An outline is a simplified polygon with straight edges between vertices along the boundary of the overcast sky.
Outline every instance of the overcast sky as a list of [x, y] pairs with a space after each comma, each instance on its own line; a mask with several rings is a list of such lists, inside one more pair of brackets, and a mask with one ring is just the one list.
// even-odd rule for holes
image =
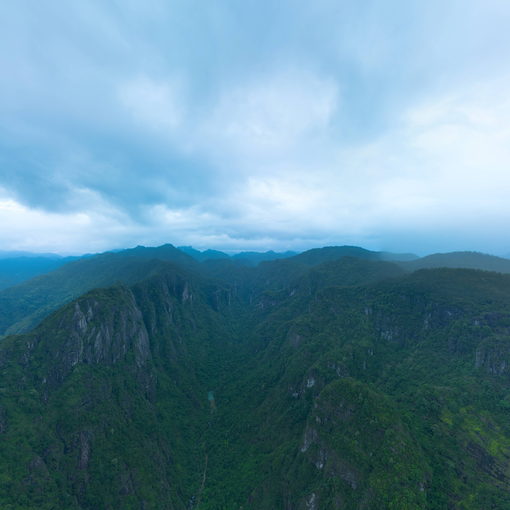
[[0, 3], [0, 249], [76, 253], [164, 243], [230, 250], [302, 249], [330, 244], [354, 244], [369, 248], [422, 253], [463, 249], [510, 254], [510, 3], [506, 0], [172, 0], [5, 0]]

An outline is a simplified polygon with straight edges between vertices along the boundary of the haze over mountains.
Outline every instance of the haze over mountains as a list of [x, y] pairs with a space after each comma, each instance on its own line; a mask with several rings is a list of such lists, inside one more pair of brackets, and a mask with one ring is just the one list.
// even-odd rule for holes
[[[510, 274], [510, 261], [477, 253], [454, 253], [420, 258], [347, 246], [321, 248], [286, 257], [271, 253], [229, 257], [223, 254], [180, 250], [168, 244], [155, 248], [140, 247], [81, 258], [0, 292], [0, 318], [3, 337], [0, 341], [0, 505], [7, 509], [122, 509], [403, 510], [498, 510], [510, 507]], [[451, 268], [466, 263], [477, 269]]]
[[[358, 247], [348, 246], [317, 248], [298, 254], [294, 252], [276, 253], [272, 251], [264, 252], [241, 252], [232, 256], [216, 250], [199, 251], [189, 247], [175, 248], [171, 243], [157, 247], [139, 247], [83, 257], [36, 256], [0, 259], [0, 273], [4, 280], [27, 280], [23, 283], [0, 291], [0, 335], [24, 332], [33, 327], [44, 317], [59, 306], [91, 289], [111, 285], [117, 282], [131, 284], [156, 271], [160, 263], [167, 260], [209, 275], [225, 277], [231, 272], [245, 276], [246, 271], [239, 266], [254, 267], [263, 262], [274, 262], [269, 265], [263, 265], [259, 273], [269, 273], [274, 282], [286, 278], [288, 273], [302, 273], [312, 266], [346, 257], [370, 260], [392, 261], [407, 272], [415, 269], [442, 267], [478, 269], [510, 273], [510, 260], [474, 252], [458, 252], [432, 255], [420, 258], [412, 254], [397, 254], [386, 252], [375, 252]], [[12, 267], [23, 268], [12, 275]], [[41, 275], [33, 279], [28, 278], [37, 273]], [[48, 273], [53, 267], [59, 269]]]
[[76, 259], [78, 257], [62, 257], [51, 254], [33, 254], [26, 252], [0, 252], [0, 289], [6, 288], [22, 282], [40, 274], [48, 272]]

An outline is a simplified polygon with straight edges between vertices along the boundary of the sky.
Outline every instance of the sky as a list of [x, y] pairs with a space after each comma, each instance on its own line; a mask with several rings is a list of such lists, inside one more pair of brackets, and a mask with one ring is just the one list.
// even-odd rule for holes
[[371, 249], [425, 253], [463, 249], [510, 255], [510, 3], [506, 0], [213, 0], [7, 0], [0, 2], [0, 249], [74, 254], [141, 245], [171, 244], [226, 250], [298, 250], [327, 245], [357, 245]]

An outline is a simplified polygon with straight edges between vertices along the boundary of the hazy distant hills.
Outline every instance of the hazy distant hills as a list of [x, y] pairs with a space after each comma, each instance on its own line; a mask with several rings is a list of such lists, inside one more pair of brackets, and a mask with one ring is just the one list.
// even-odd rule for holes
[[[312, 249], [299, 254], [291, 251], [281, 252], [242, 252], [232, 255], [216, 250], [208, 250], [200, 251], [188, 246], [176, 248], [170, 244], [159, 247], [139, 247], [109, 253], [119, 253], [123, 256], [131, 256], [169, 260], [186, 265], [190, 265], [190, 258], [198, 262], [207, 262], [219, 260], [229, 260], [247, 266], [255, 266], [262, 262], [284, 259], [293, 259], [296, 263], [309, 266], [329, 261], [337, 260], [342, 257], [352, 257], [371, 260], [380, 260], [398, 262], [405, 270], [412, 271], [424, 268], [446, 267], [480, 269], [507, 273], [510, 272], [510, 259], [474, 252], [457, 252], [431, 255], [421, 258], [413, 254], [370, 251], [359, 247], [351, 246], [336, 246]], [[0, 290], [16, 285], [36, 276], [47, 273], [82, 257], [63, 257], [53, 254], [34, 254], [26, 252], [0, 252]], [[87, 255], [83, 257], [94, 257], [94, 255]]]
[[200, 262], [207, 260], [226, 259], [230, 258], [229, 255], [221, 251], [208, 249], [209, 250], [200, 251], [195, 249], [190, 246], [181, 246], [177, 248], [183, 252]]
[[[255, 289], [280, 289], [286, 286], [289, 280], [301, 277], [313, 266], [337, 261], [345, 257], [398, 264], [405, 272], [424, 268], [451, 267], [479, 269], [510, 273], [510, 260], [474, 252], [460, 252], [433, 255], [421, 258], [411, 254], [397, 254], [386, 252], [376, 252], [353, 246], [327, 247], [314, 249], [298, 254], [291, 252], [278, 253], [271, 251], [263, 253], [245, 252], [231, 256], [215, 250], [198, 251], [190, 247], [175, 248], [171, 243], [157, 247], [139, 247], [80, 258], [59, 258], [55, 256], [10, 258], [0, 259], [0, 275], [3, 267], [10, 278], [28, 278], [30, 271], [42, 274], [0, 291], [0, 335], [24, 332], [30, 330], [46, 315], [63, 304], [94, 288], [108, 286], [117, 282], [131, 284], [140, 281], [159, 267], [155, 261], [168, 262], [196, 271], [209, 278], [223, 279], [227, 278], [236, 283], [239, 293], [249, 294]], [[349, 275], [345, 270], [332, 274], [331, 282], [339, 283], [340, 275], [346, 281], [356, 281], [356, 271]], [[386, 266], [392, 269], [388, 272], [397, 274], [396, 266]]]
[[282, 252], [280, 253], [272, 251], [262, 252], [264, 253], [256, 252], [243, 252], [230, 256], [234, 260], [243, 263], [243, 264], [255, 266], [261, 262], [288, 258], [296, 254], [296, 252], [290, 251]]
[[224, 257], [199, 262], [168, 244], [159, 248], [139, 248], [82, 259], [0, 293], [2, 306], [26, 307], [28, 321], [76, 293], [81, 295], [48, 315], [34, 331], [0, 340], [0, 504], [1, 508], [90, 510], [101, 508], [190, 510], [246, 509], [257, 510], [473, 510], [510, 508], [510, 275], [486, 271], [450, 268], [407, 270], [375, 253], [351, 247], [329, 248], [249, 266]]
[[[45, 274], [76, 260], [83, 258], [94, 257], [94, 255], [74, 256], [64, 257], [54, 254], [49, 253], [45, 254], [36, 254], [28, 252], [0, 252], [0, 290], [19, 284], [36, 276]], [[189, 263], [190, 259], [179, 250], [170, 245], [165, 245], [155, 248], [139, 246], [135, 248], [110, 252], [112, 254], [117, 253], [121, 253], [125, 256], [133, 256], [147, 258], [155, 258], [163, 260], [171, 259], [182, 264]]]
[[242, 252], [231, 255], [215, 250], [210, 250], [200, 251], [188, 246], [189, 247], [179, 247], [180, 250], [194, 258], [196, 260], [201, 262], [209, 260], [230, 259], [248, 266], [254, 266], [263, 261], [277, 260], [278, 259], [287, 258], [297, 254], [297, 252], [289, 251], [279, 253], [274, 251], [260, 252]]
[[[178, 249], [169, 243], [158, 247], [140, 247], [79, 258], [37, 257], [10, 259], [0, 259], [0, 274], [3, 266], [10, 279], [25, 280], [24, 282], [0, 291], [0, 335], [26, 331], [35, 326], [42, 318], [62, 304], [94, 288], [107, 286], [117, 282], [131, 284], [142, 279], [153, 270], [152, 260], [156, 260], [176, 263], [183, 267], [195, 267], [199, 261], [205, 261], [200, 271], [211, 276], [221, 276], [222, 271], [238, 273], [241, 277], [242, 285], [251, 285], [253, 279], [259, 279], [259, 275], [245, 271], [242, 266], [255, 266], [259, 263], [281, 260], [289, 260], [282, 266], [267, 266], [265, 272], [282, 274], [275, 275], [275, 283], [290, 272], [299, 272], [305, 269], [304, 265], [311, 265], [330, 260], [334, 260], [346, 255], [355, 254], [364, 258], [378, 259], [379, 253], [351, 247], [325, 248], [290, 257], [295, 252], [276, 253], [272, 251], [263, 253], [253, 252], [242, 252], [231, 257], [218, 251], [208, 250], [201, 252], [190, 247]], [[38, 274], [34, 279], [28, 279], [32, 274]], [[138, 259], [145, 260], [143, 264], [139, 263]], [[17, 268], [25, 268], [25, 273]], [[214, 267], [214, 263], [223, 265]], [[233, 269], [232, 264], [239, 266]], [[300, 270], [295, 269], [302, 265]]]
[[15, 250], [10, 250], [8, 251], [4, 250], [0, 250], [0, 259], [16, 258], [20, 258], [24, 257], [29, 258], [40, 258], [59, 259], [64, 257], [57, 254], [51, 253], [37, 253], [25, 251]]
[[[277, 253], [270, 251], [264, 253], [254, 252], [242, 252], [231, 256], [216, 250], [206, 250], [202, 252], [189, 247], [180, 247], [178, 251], [171, 244], [155, 248], [139, 246], [135, 248], [115, 251], [110, 253], [121, 253], [125, 256], [131, 256], [164, 260], [170, 260], [185, 265], [190, 263], [189, 257], [199, 262], [218, 259], [231, 259], [246, 265], [256, 265], [262, 261], [277, 259], [292, 256], [296, 252]], [[0, 290], [19, 284], [34, 277], [48, 273], [70, 262], [77, 260], [83, 257], [63, 257], [53, 254], [36, 254], [28, 252], [0, 252]]]
[[409, 271], [413, 271], [418, 269], [437, 268], [443, 267], [456, 268], [479, 269], [489, 271], [494, 271], [502, 273], [510, 273], [510, 260], [508, 259], [486, 254], [475, 252], [469, 252], [456, 252], [440, 254], [435, 254], [400, 263], [402, 267]]
[[376, 260], [386, 260], [403, 261], [412, 260], [418, 258], [415, 254], [399, 254], [387, 252], [377, 252], [368, 250], [354, 246], [333, 246], [313, 249], [300, 253], [291, 251], [281, 252], [268, 251], [266, 252], [241, 252], [230, 256], [224, 252], [213, 250], [208, 250], [202, 251], [196, 250], [191, 247], [179, 247], [179, 249], [199, 261], [223, 259], [229, 259], [253, 266], [265, 261], [284, 259], [293, 257], [300, 263], [308, 265], [314, 265], [319, 263], [338, 259], [345, 256]]
[[315, 265], [319, 263], [336, 260], [342, 257], [352, 257], [371, 260], [404, 261], [415, 259], [418, 256], [411, 254], [401, 254], [385, 252], [377, 252], [354, 246], [329, 246], [331, 247], [316, 248], [307, 251], [295, 256], [293, 259], [307, 265]]
[[18, 284], [35, 276], [49, 272], [67, 263], [77, 259], [79, 257], [61, 257], [54, 255], [37, 256], [23, 253], [19, 254], [8, 252], [2, 252], [0, 255], [0, 289], [2, 289]]

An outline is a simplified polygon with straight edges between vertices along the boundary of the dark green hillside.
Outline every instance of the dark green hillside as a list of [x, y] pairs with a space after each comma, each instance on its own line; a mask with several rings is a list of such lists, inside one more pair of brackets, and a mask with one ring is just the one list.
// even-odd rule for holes
[[157, 248], [145, 248], [140, 246], [136, 248], [116, 253], [108, 253], [87, 257], [67, 264], [49, 273], [36, 277], [21, 284], [4, 290], [0, 292], [0, 335], [24, 332], [29, 330], [39, 323], [41, 319], [63, 304], [93, 288], [109, 286], [117, 282], [132, 284], [145, 278], [158, 268], [159, 261], [168, 261], [179, 264], [183, 267], [192, 267], [195, 263], [193, 259], [171, 245], [164, 245]]
[[493, 271], [503, 273], [510, 273], [510, 260], [508, 259], [482, 253], [474, 252], [454, 252], [450, 253], [443, 253], [430, 255], [414, 260], [401, 262], [401, 266], [409, 271], [414, 271], [420, 269], [426, 269], [446, 267], [451, 268], [456, 268], [477, 269], [489, 271]]
[[196, 260], [200, 262], [207, 260], [228, 259], [229, 257], [227, 254], [217, 250], [213, 250], [209, 249], [204, 251], [200, 251], [195, 249], [190, 246], [179, 246], [178, 249]]
[[[151, 260], [169, 261], [182, 267], [195, 270], [206, 276], [229, 281], [236, 290], [236, 296], [242, 300], [252, 299], [263, 290], [274, 290], [289, 287], [290, 283], [308, 271], [311, 266], [315, 266], [349, 257], [356, 259], [397, 263], [407, 271], [431, 266], [453, 266], [497, 270], [503, 272], [507, 260], [480, 254], [444, 254], [413, 260], [413, 255], [370, 251], [358, 247], [344, 246], [315, 249], [293, 256], [292, 252], [281, 253], [269, 252], [264, 253], [244, 252], [229, 258], [225, 253], [209, 250], [200, 252], [189, 247], [178, 249], [169, 244], [154, 248], [140, 246], [128, 250], [91, 256], [64, 266], [55, 271], [27, 281], [20, 285], [0, 291], [0, 335], [25, 332], [37, 325], [48, 313], [74, 298], [93, 288], [111, 285], [116, 282], [133, 283], [146, 277], [152, 270]], [[342, 278], [354, 284], [356, 269], [349, 275], [340, 269], [340, 273], [332, 274], [330, 284], [338, 284]], [[140, 265], [138, 259], [145, 259], [145, 269]], [[327, 284], [329, 276], [324, 272], [324, 284]], [[363, 277], [357, 283], [370, 281]]]
[[400, 261], [404, 261], [411, 260], [418, 257], [411, 254], [401, 254], [385, 252], [377, 252], [354, 246], [328, 246], [330, 247], [317, 248], [309, 250], [293, 257], [294, 260], [300, 263], [308, 265], [316, 265], [325, 262], [337, 260], [343, 257], [353, 257], [362, 259], [373, 260]]
[[246, 265], [251, 266], [255, 266], [261, 262], [274, 260], [285, 259], [296, 255], [296, 252], [288, 251], [280, 253], [271, 250], [266, 252], [241, 252], [232, 256], [232, 259]]
[[243, 296], [245, 300], [253, 300], [257, 296], [282, 291], [286, 294], [298, 292], [299, 287], [306, 294], [327, 286], [352, 286], [371, 283], [385, 279], [403, 275], [405, 271], [394, 263], [375, 260], [365, 260], [347, 256], [316, 264], [311, 267], [303, 262], [297, 257], [262, 262], [255, 268], [241, 266], [230, 260], [222, 260], [206, 261], [198, 270], [203, 274], [221, 281], [227, 281], [238, 293], [238, 297]]
[[154, 259], [168, 261], [178, 264], [184, 267], [194, 266], [192, 257], [170, 244], [169, 243], [156, 247], [152, 247], [138, 246], [134, 248], [120, 251], [115, 254], [124, 257], [134, 257], [148, 259]]
[[286, 258], [296, 255], [298, 253], [290, 251], [279, 253], [273, 251], [261, 252], [241, 252], [230, 256], [222, 251], [207, 249], [209, 250], [201, 251], [195, 249], [190, 246], [183, 246], [178, 248], [178, 249], [194, 258], [196, 260], [200, 262], [222, 259], [228, 259], [247, 266], [255, 266], [261, 262]]
[[208, 304], [194, 280], [174, 271], [166, 270], [158, 276], [132, 288], [122, 287], [93, 291], [55, 313], [30, 335], [7, 338], [0, 349], [2, 434], [0, 461], [1, 484], [0, 499], [2, 508], [189, 508], [188, 502], [198, 494], [206, 450], [203, 437], [210, 414], [206, 381], [213, 380], [221, 365], [217, 350], [228, 352], [230, 333], [218, 319], [217, 314]]
[[302, 279], [299, 283], [300, 286], [307, 285], [310, 292], [331, 286], [355, 286], [371, 284], [382, 280], [394, 278], [405, 274], [396, 264], [389, 262], [364, 260], [351, 257], [345, 257], [340, 259], [322, 263], [305, 272]]
[[[481, 510], [510, 509], [510, 276], [483, 271], [451, 269], [423, 270], [407, 275], [394, 263], [345, 257], [310, 267], [292, 258], [261, 263], [255, 270], [224, 259], [186, 267], [136, 256], [113, 259], [134, 283], [93, 290], [53, 313], [32, 333], [5, 338], [0, 345], [0, 507], [8, 509], [132, 509], [267, 510]], [[104, 273], [113, 272], [112, 259], [105, 257]]]
[[[161, 265], [157, 261], [172, 262], [183, 268], [193, 269], [205, 275], [239, 284], [239, 292], [252, 296], [254, 288], [257, 292], [266, 287], [271, 288], [285, 286], [290, 281], [308, 270], [308, 266], [293, 258], [263, 262], [261, 268], [248, 267], [265, 258], [276, 258], [287, 255], [270, 252], [263, 254], [239, 254], [247, 257], [241, 264], [241, 259], [222, 257], [220, 252], [215, 252], [209, 257], [210, 250], [198, 253], [204, 256], [204, 262], [200, 265], [189, 255], [169, 244], [155, 248], [139, 247], [114, 253], [106, 253], [88, 257], [66, 264], [54, 271], [34, 278], [14, 287], [0, 291], [0, 335], [20, 333], [30, 330], [53, 310], [93, 288], [109, 286], [117, 282], [131, 284], [141, 280], [156, 270]], [[259, 260], [252, 259], [250, 255], [260, 255]]]
[[[510, 280], [483, 273], [444, 271], [420, 273], [416, 276], [363, 289], [329, 288], [318, 293], [306, 311], [295, 312], [290, 301], [272, 312], [260, 325], [256, 335], [265, 345], [258, 347], [243, 392], [252, 391], [251, 430], [258, 430], [250, 455], [267, 473], [251, 494], [254, 508], [303, 508], [315, 501], [316, 508], [508, 508], [510, 436], [508, 412], [510, 344], [508, 340]], [[237, 473], [228, 473], [222, 478], [231, 479]]]

